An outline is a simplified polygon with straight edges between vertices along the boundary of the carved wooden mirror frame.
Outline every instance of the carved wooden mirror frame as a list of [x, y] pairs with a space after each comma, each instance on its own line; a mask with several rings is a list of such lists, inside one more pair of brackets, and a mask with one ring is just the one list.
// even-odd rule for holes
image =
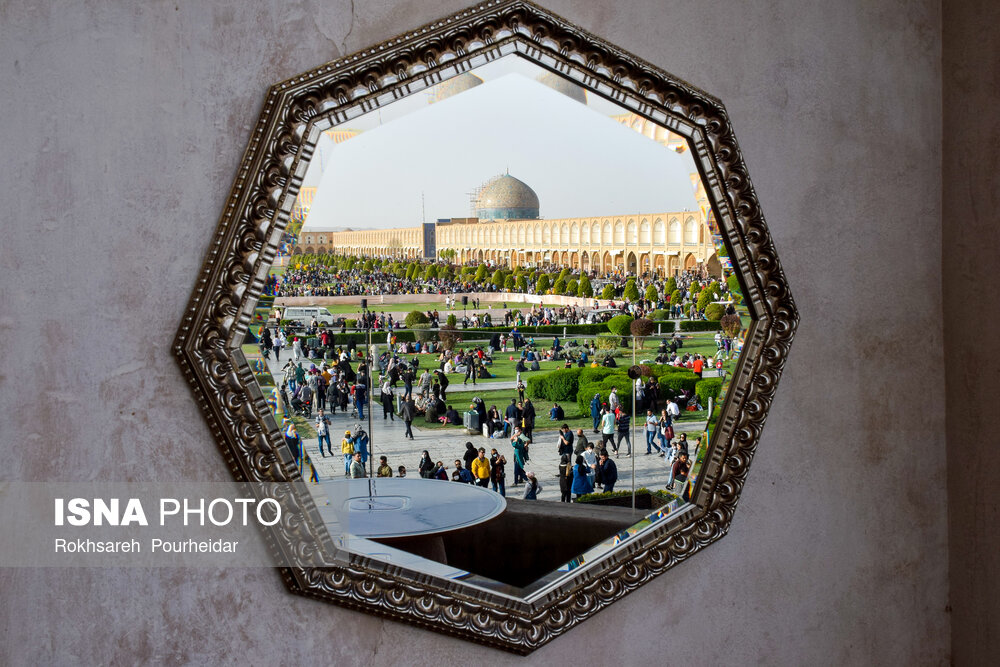
[[[273, 484], [285, 510], [281, 522], [265, 531], [266, 540], [291, 591], [524, 654], [530, 652], [721, 537], [729, 526], [799, 319], [723, 105], [717, 99], [526, 1], [487, 2], [275, 85], [268, 92], [172, 348], [236, 480]], [[693, 509], [640, 534], [566, 582], [526, 598], [515, 598], [416, 573], [336, 550], [307, 491], [287, 492], [303, 482], [240, 347], [319, 135], [319, 121], [327, 127], [421, 90], [487, 61], [513, 52], [687, 138], [753, 319], [692, 501]]]

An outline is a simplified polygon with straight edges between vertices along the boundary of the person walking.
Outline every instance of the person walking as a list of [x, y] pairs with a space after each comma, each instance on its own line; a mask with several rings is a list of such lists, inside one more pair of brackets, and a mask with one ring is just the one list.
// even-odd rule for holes
[[631, 419], [628, 413], [622, 408], [617, 421], [617, 441], [614, 449], [617, 457], [623, 439], [629, 448], [625, 456], [630, 458], [632, 454], [631, 449], [630, 435]]
[[611, 449], [618, 453], [614, 443], [615, 425], [615, 419], [614, 415], [609, 408], [604, 408], [601, 420], [601, 425], [602, 445], [604, 449]]
[[518, 485], [521, 481], [526, 479], [524, 472], [524, 467], [528, 458], [527, 447], [531, 440], [524, 434], [520, 428], [515, 428], [511, 441], [512, 446], [514, 450], [514, 486]]
[[401, 409], [401, 415], [406, 427], [404, 437], [413, 440], [412, 425], [416, 415], [416, 407], [411, 395], [407, 394], [405, 397]]
[[652, 410], [647, 410], [647, 414], [645, 422], [645, 432], [647, 448], [646, 454], [650, 456], [653, 447], [659, 452], [663, 452], [657, 442], [657, 438], [659, 430], [659, 419], [654, 415]]
[[325, 439], [327, 449], [332, 457], [333, 455], [329, 429], [331, 422], [328, 416], [326, 416], [322, 408], [318, 410], [314, 427], [317, 433], [319, 449], [322, 457], [326, 457], [323, 447]]
[[530, 441], [532, 438], [532, 434], [536, 416], [534, 407], [530, 400], [531, 399], [525, 399], [522, 414], [523, 432]]
[[505, 456], [499, 453], [496, 448], [491, 449], [490, 466], [490, 478], [492, 485], [492, 490], [501, 494], [501, 496], [505, 496], [505, 466], [507, 462]]
[[558, 470], [559, 481], [561, 497], [560, 502], [571, 502], [571, 489], [573, 473], [569, 455], [563, 454], [560, 459], [560, 464]]
[[601, 397], [599, 393], [596, 393], [590, 403], [590, 413], [593, 423], [593, 431], [595, 434], [600, 432], [600, 425], [602, 413], [601, 409], [602, 405]]
[[380, 399], [383, 410], [383, 417], [384, 421], [387, 417], [392, 421], [394, 421], [394, 406], [395, 392], [388, 378], [383, 383], [380, 390]]

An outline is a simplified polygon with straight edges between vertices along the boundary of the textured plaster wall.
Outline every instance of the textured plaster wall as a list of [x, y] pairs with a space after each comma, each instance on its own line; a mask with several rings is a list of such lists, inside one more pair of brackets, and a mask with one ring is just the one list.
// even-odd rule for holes
[[943, 249], [946, 349], [949, 522], [950, 601], [953, 611], [952, 647], [955, 664], [994, 664], [1000, 651], [1000, 462], [997, 452], [1000, 429], [1000, 412], [996, 410], [1000, 389], [1000, 361], [993, 351], [983, 352], [983, 345], [1000, 328], [998, 252], [1000, 248], [1000, 196], [997, 188], [1000, 169], [1000, 118], [995, 111], [1000, 101], [1000, 5], [994, 2], [978, 1], [944, 4], [943, 60], [945, 76], [943, 192], [945, 214], [943, 220], [944, 240]]
[[[802, 316], [802, 324], [730, 536], [528, 658], [534, 663], [717, 664], [942, 664], [949, 654], [944, 401], [927, 393], [944, 371], [941, 281], [941, 30], [939, 5], [931, 1], [780, 2], [553, 2], [550, 9], [717, 95], [727, 104]], [[354, 2], [327, 2], [0, 3], [0, 145], [4, 146], [0, 311], [4, 356], [0, 384], [5, 480], [179, 480], [228, 478], [219, 455], [168, 350], [267, 85], [463, 7], [464, 1]], [[224, 664], [252, 654], [254, 664], [521, 662], [517, 657], [286, 594], [274, 571], [21, 570], [0, 570], [0, 664], [91, 664], [180, 661]]]

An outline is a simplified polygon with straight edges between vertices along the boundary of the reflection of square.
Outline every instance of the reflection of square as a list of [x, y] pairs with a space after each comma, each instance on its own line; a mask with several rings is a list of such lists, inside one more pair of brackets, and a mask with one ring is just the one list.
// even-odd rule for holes
[[[476, 425], [507, 422], [533, 435], [528, 459], [511, 450], [509, 492], [523, 472], [535, 472], [538, 500], [511, 500], [497, 519], [461, 529], [485, 530], [499, 521], [520, 522], [514, 552], [523, 562], [491, 571], [489, 556], [475, 550], [499, 540], [440, 541], [416, 545], [421, 536], [376, 538], [347, 569], [285, 572], [291, 589], [333, 601], [379, 599], [382, 612], [444, 625], [451, 633], [468, 634], [470, 610], [441, 601], [471, 582], [477, 602], [477, 638], [526, 653], [726, 533], [797, 318], [724, 111], [715, 100], [535, 8], [517, 5], [517, 26], [503, 8], [516, 3], [482, 6], [366, 55], [365, 73], [349, 58], [274, 88], [220, 226], [220, 244], [236, 261], [223, 272], [210, 266], [199, 284], [175, 343], [198, 395], [210, 403], [220, 442], [242, 473], [255, 478], [308, 476], [344, 485], [343, 472], [360, 476], [365, 470], [341, 465], [344, 454], [328, 442], [327, 461], [307, 430], [316, 399], [288, 369], [268, 367], [277, 395], [269, 407], [257, 386], [247, 357], [238, 350], [256, 299], [261, 292], [275, 297], [275, 317], [260, 328], [292, 326], [283, 322], [280, 299], [344, 299], [320, 305], [341, 316], [331, 343], [322, 324], [298, 323], [299, 346], [283, 352], [313, 362], [344, 354], [335, 341], [353, 346], [344, 366], [361, 375], [358, 319], [368, 331], [376, 331], [364, 363], [378, 367], [351, 384], [341, 418], [371, 420], [384, 404], [385, 419], [394, 409], [393, 391], [379, 385], [393, 370], [382, 365], [388, 348], [436, 367], [439, 356], [467, 352], [476, 344], [499, 354], [475, 373], [476, 365], [441, 357], [437, 384], [422, 387], [419, 434], [446, 427], [436, 417], [458, 422], [470, 397], [446, 370], [473, 369], [474, 392], [506, 399], [521, 375], [528, 381], [522, 393], [576, 410], [563, 416], [592, 436], [589, 393], [634, 413], [631, 397], [641, 393], [630, 378], [617, 376], [631, 365], [653, 368], [654, 395], [662, 389], [683, 405], [675, 429], [679, 447], [683, 420], [697, 415], [691, 431], [713, 433], [680, 473], [673, 458], [649, 452], [642, 422], [614, 419], [601, 443], [621, 451], [617, 459], [620, 490], [644, 475], [661, 484], [673, 476], [692, 502], [646, 510], [623, 521], [621, 508], [556, 502], [543, 496], [559, 488], [558, 447], [540, 423], [548, 406], [539, 405], [536, 424], [516, 414], [493, 418], [478, 411]], [[270, 535], [280, 548], [314, 554], [325, 526], [311, 520], [321, 515], [338, 545], [357, 543], [350, 509], [383, 520], [415, 508], [389, 492], [384, 499], [348, 502], [347, 518], [328, 521], [342, 502], [321, 503], [305, 522], [278, 528]], [[493, 33], [430, 62], [393, 61], [402, 71], [379, 72], [377, 63], [399, 48], [421, 53], [443, 26], [489, 27], [510, 36], [495, 45]], [[649, 353], [618, 317], [653, 319], [663, 348]], [[414, 442], [397, 431], [391, 442], [372, 431], [371, 454], [414, 455]], [[452, 574], [417, 575], [397, 565], [404, 552], [445, 563]], [[743, 351], [739, 360], [716, 352], [714, 315], [731, 318], [727, 340]], [[477, 338], [483, 328], [503, 318], [528, 334], [510, 341]], [[294, 410], [295, 437], [279, 438], [270, 410]], [[414, 125], [480, 103], [438, 133]], [[574, 377], [576, 394], [538, 386], [557, 372]], [[398, 323], [405, 311], [391, 311], [402, 295], [414, 311], [432, 311], [425, 321]], [[712, 354], [724, 357], [725, 383], [709, 375], [717, 370], [694, 350], [712, 345]], [[573, 35], [562, 52], [534, 43], [535, 35]], [[497, 91], [522, 90], [516, 105], [481, 104]], [[555, 309], [571, 306], [587, 311], [586, 324], [565, 323]], [[468, 436], [445, 438], [446, 448], [434, 454], [449, 463]], [[363, 157], [390, 145], [394, 156], [366, 169]], [[531, 77], [492, 76], [511, 63], [534, 70]], [[647, 203], [642, 194], [673, 192], [682, 204]], [[646, 166], [636, 156], [652, 151], [672, 169]], [[330, 207], [360, 192], [363, 210]], [[740, 275], [734, 286], [723, 279], [723, 258]], [[539, 612], [558, 607], [562, 614], [541, 628]], [[375, 308], [358, 313], [357, 297], [378, 297]], [[488, 111], [507, 110], [507, 124], [488, 123]], [[233, 370], [219, 359], [220, 341], [231, 350]], [[603, 136], [615, 137], [614, 147], [626, 153], [603, 153]], [[243, 341], [266, 358], [263, 331], [258, 341]], [[420, 163], [388, 174], [413, 153]], [[640, 305], [605, 322], [624, 302]], [[581, 348], [563, 365], [562, 346]], [[607, 335], [567, 327], [608, 327]], [[416, 142], [434, 134], [438, 143], [420, 148]], [[327, 281], [328, 266], [347, 276]], [[453, 562], [456, 553], [472, 559], [463, 567]], [[514, 112], [534, 110], [517, 126]], [[452, 295], [473, 292], [456, 308]], [[541, 32], [521, 31], [521, 25], [545, 26]], [[532, 131], [547, 128], [542, 139], [530, 141]], [[280, 263], [270, 272], [269, 262], [281, 249]], [[442, 514], [457, 514], [462, 503], [453, 503]], [[740, 202], [740, 225], [735, 224], [734, 202]], [[392, 201], [410, 208], [391, 214]], [[479, 142], [500, 137], [495, 149]], [[602, 580], [598, 600], [590, 585]]]

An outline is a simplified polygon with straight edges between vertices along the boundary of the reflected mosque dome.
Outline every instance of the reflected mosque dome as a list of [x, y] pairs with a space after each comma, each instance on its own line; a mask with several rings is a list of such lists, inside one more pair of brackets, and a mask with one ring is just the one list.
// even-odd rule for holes
[[527, 184], [508, 174], [502, 174], [487, 181], [480, 189], [475, 204], [477, 217], [481, 220], [539, 219], [539, 200], [537, 194]]
[[586, 91], [581, 87], [575, 83], [552, 72], [536, 76], [537, 81], [585, 105], [587, 104], [587, 100]]
[[438, 102], [468, 90], [482, 84], [483, 80], [479, 77], [471, 73], [467, 72], [435, 86], [431, 103]]

